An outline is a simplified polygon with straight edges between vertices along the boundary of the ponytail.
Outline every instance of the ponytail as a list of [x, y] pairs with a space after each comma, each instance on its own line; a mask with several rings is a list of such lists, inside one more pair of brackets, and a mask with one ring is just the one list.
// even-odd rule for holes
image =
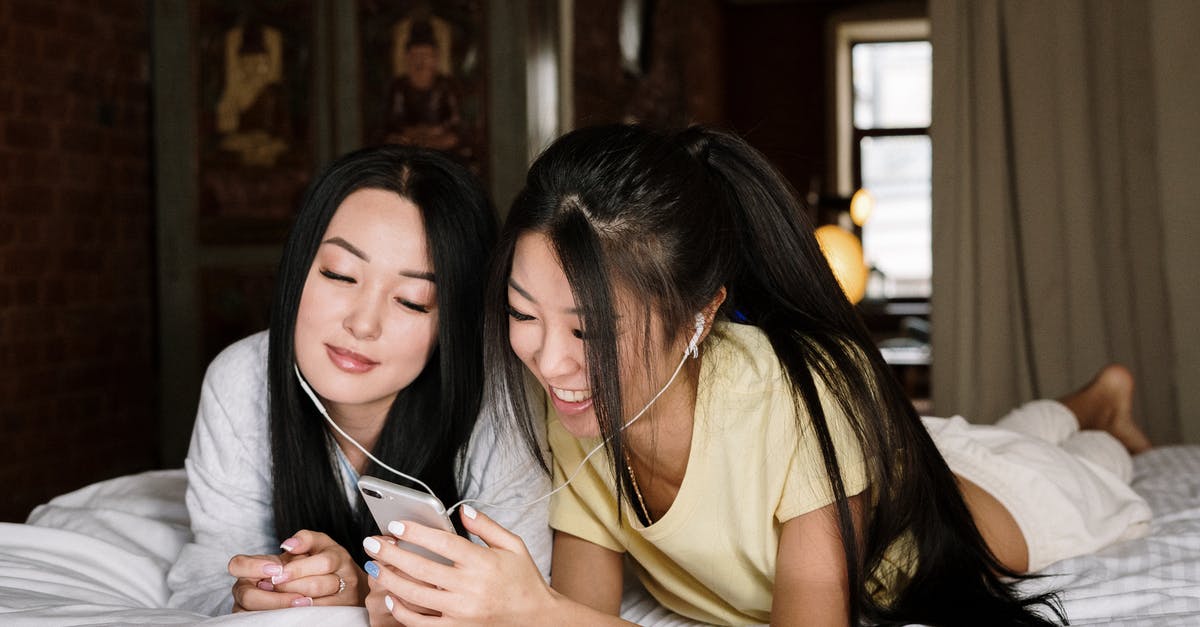
[[[1052, 592], [1022, 600], [1011, 581], [1029, 578], [1004, 567], [988, 549], [960, 493], [954, 477], [855, 310], [839, 286], [814, 237], [812, 225], [794, 190], [762, 155], [734, 135], [692, 127], [679, 135], [689, 153], [708, 169], [716, 197], [735, 222], [737, 270], [727, 283], [729, 308], [766, 333], [794, 391], [797, 418], [808, 414], [835, 502], [849, 576], [852, 624], [862, 620], [874, 624], [948, 624], [1053, 625], [1031, 609], [1043, 604], [1065, 621]], [[815, 377], [819, 377], [849, 422], [863, 455], [868, 490], [864, 495], [862, 529], [857, 529], [843, 485], [842, 465], [835, 450]], [[889, 549], [899, 542], [914, 542], [915, 552], [907, 581], [874, 582]], [[899, 587], [881, 596], [880, 586]]]

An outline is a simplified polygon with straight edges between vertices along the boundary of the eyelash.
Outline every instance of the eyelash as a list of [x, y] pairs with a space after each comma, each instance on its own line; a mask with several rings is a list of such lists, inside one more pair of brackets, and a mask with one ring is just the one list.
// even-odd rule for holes
[[530, 321], [535, 319], [534, 317], [520, 312], [514, 308], [510, 305], [506, 305], [506, 309], [509, 316], [514, 319], [521, 322]]
[[398, 298], [396, 297], [395, 302], [411, 310], [421, 313], [429, 313], [429, 308], [425, 306]]
[[[353, 284], [358, 283], [355, 279], [321, 268], [320, 274], [331, 280]], [[427, 313], [430, 311], [429, 307], [399, 298], [393, 300], [398, 304], [419, 313]]]
[[325, 277], [335, 281], [345, 282], [351, 284], [356, 284], [356, 280], [350, 277], [338, 274], [329, 270], [322, 268], [319, 273]]
[[[510, 305], [506, 305], [507, 314], [516, 321], [521, 322], [531, 321], [536, 319], [532, 316], [521, 312], [517, 310]], [[576, 339], [584, 340], [584, 335], [581, 330], [575, 329], [571, 332]]]

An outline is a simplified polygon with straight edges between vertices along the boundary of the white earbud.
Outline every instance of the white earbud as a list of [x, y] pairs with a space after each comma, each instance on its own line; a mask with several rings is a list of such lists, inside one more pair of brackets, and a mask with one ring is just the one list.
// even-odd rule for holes
[[689, 355], [694, 358], [698, 358], [698, 344], [705, 328], [706, 320], [702, 313], [697, 313], [694, 318], [695, 326], [695, 330], [694, 334], [690, 340], [687, 348], [684, 355]]

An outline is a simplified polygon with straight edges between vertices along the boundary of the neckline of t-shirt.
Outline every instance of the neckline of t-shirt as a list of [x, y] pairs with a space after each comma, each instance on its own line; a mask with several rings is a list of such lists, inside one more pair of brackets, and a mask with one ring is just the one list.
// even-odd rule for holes
[[691, 441], [688, 454], [688, 460], [680, 486], [671, 505], [664, 514], [648, 526], [643, 526], [628, 503], [621, 503], [629, 520], [628, 525], [646, 539], [651, 540], [671, 535], [688, 522], [702, 499], [693, 484], [702, 480], [695, 477], [703, 473], [698, 464], [702, 449], [708, 448], [709, 440], [706, 436], [710, 430], [702, 428], [707, 423], [713, 399], [713, 387], [711, 383], [715, 375], [714, 370], [722, 361], [728, 359], [732, 349], [723, 338], [713, 338], [709, 349], [702, 354], [695, 404], [693, 409]]

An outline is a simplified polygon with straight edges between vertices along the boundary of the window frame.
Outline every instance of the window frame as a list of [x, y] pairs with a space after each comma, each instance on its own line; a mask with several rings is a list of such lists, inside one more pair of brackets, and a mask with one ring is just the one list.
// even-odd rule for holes
[[[853, 45], [864, 43], [880, 43], [930, 41], [930, 23], [927, 17], [896, 17], [892, 18], [851, 18], [835, 19], [832, 24], [834, 90], [834, 168], [833, 187], [837, 195], [848, 197], [862, 186], [861, 161], [861, 141], [867, 137], [930, 136], [932, 126], [860, 129], [855, 126], [852, 63]], [[901, 303], [924, 304], [926, 311], [932, 294], [926, 297], [899, 297], [885, 299], [885, 303]]]

